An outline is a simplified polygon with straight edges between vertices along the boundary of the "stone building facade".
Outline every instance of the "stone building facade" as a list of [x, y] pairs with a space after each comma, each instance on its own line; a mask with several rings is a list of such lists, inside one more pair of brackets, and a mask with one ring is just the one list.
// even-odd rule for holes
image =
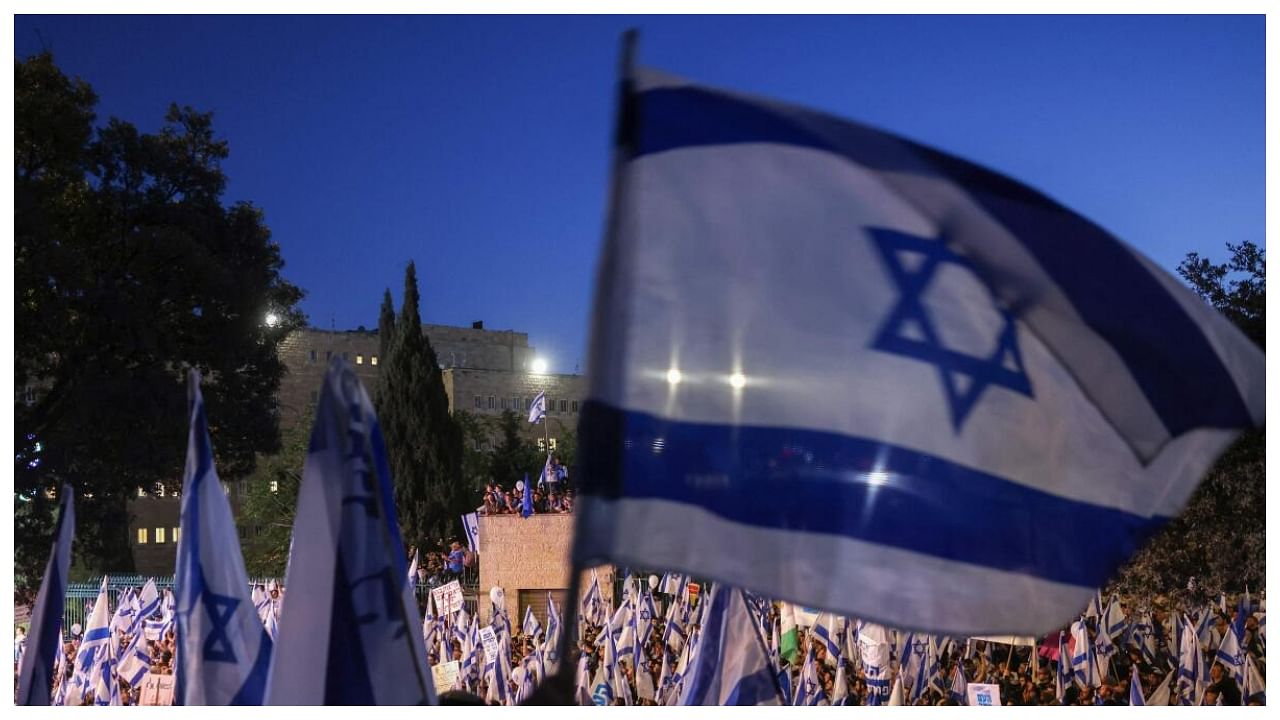
[[[570, 549], [572, 543], [574, 516], [567, 514], [546, 514], [523, 518], [517, 515], [483, 516], [479, 518], [480, 548], [480, 600], [478, 605], [482, 622], [488, 622], [492, 616], [491, 603], [484, 601], [492, 587], [502, 587], [507, 615], [517, 628], [524, 617], [525, 608], [531, 606], [542, 625], [546, 627], [546, 598], [549, 592], [563, 616], [570, 573]], [[614, 569], [608, 565], [596, 568], [603, 596], [612, 606], [614, 589]], [[579, 596], [585, 595], [590, 585], [591, 571], [583, 573]]]
[[[535, 351], [524, 332], [484, 329], [481, 322], [470, 327], [423, 325], [440, 365], [451, 412], [463, 410], [481, 418], [489, 436], [472, 449], [483, 451], [496, 447], [499, 436], [496, 424], [505, 409], [525, 413], [538, 392], [545, 391], [549, 399], [546, 432], [541, 425], [520, 424], [527, 437], [542, 446], [547, 438], [554, 449], [566, 431], [574, 432], [586, 390], [585, 378], [578, 375], [532, 373]], [[310, 427], [324, 376], [332, 357], [346, 358], [372, 395], [380, 367], [378, 333], [364, 329], [335, 331], [307, 328], [293, 332], [281, 342], [279, 352], [286, 369], [277, 397], [282, 432], [297, 427]], [[176, 496], [141, 495], [130, 505], [130, 536], [136, 570], [149, 574], [173, 573], [180, 502]], [[231, 478], [226, 478], [233, 511], [245, 489]], [[240, 528], [243, 537], [254, 529]]]

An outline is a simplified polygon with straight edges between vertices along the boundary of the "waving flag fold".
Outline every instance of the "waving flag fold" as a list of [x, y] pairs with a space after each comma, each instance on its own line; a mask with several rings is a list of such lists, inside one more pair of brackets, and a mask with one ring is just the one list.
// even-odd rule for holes
[[1240, 430], [1264, 422], [1263, 353], [1182, 284], [1093, 223], [1015, 180], [909, 140], [811, 110], [698, 85], [641, 68], [623, 78], [610, 222], [595, 288], [588, 395], [582, 415], [575, 564], [664, 567], [851, 616], [951, 635], [1043, 634], [1079, 610], [1153, 531], [1182, 509], [1200, 478]]
[[392, 480], [380, 427], [371, 401], [351, 366], [337, 357], [326, 372], [300, 488], [276, 651], [271, 663], [270, 704], [312, 705], [317, 704], [434, 704], [434, 684], [427, 664], [416, 603], [407, 580], [407, 568], [394, 506]]
[[261, 705], [264, 699], [272, 645], [254, 606], [240, 549], [239, 536], [227, 496], [216, 473], [198, 370], [189, 373], [190, 429], [182, 495], [181, 525], [175, 576], [175, 610], [177, 649], [175, 656], [175, 705]]

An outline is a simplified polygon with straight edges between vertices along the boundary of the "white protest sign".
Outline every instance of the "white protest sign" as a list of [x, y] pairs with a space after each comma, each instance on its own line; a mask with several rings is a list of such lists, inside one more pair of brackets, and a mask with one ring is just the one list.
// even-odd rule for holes
[[486, 663], [495, 662], [498, 656], [499, 650], [499, 642], [492, 627], [481, 627], [479, 633], [484, 647], [486, 658]]
[[969, 683], [967, 686], [967, 697], [969, 706], [973, 707], [980, 706], [991, 706], [1000, 707], [1001, 705], [999, 685], [993, 684], [985, 684]]
[[455, 660], [449, 662], [436, 664], [432, 668], [433, 678], [435, 687], [437, 694], [443, 693], [452, 689], [459, 673], [459, 662]]
[[463, 594], [459, 581], [455, 580], [431, 591], [438, 612], [442, 615], [449, 615], [463, 609]]

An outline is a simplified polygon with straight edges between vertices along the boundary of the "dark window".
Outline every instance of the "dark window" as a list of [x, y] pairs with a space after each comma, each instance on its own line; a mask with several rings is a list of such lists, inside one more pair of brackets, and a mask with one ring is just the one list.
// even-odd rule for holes
[[492, 410], [496, 409], [496, 396], [488, 396], [488, 409]]
[[317, 351], [313, 349], [309, 351], [309, 362], [315, 363], [317, 359]]
[[326, 357], [326, 361], [328, 361], [332, 359], [332, 351], [326, 350], [325, 357]]
[[579, 401], [571, 401], [571, 412], [575, 413], [579, 412]]
[[482, 396], [474, 396], [474, 407], [477, 409], [483, 409], [483, 400]]
[[318, 403], [318, 391], [312, 390], [310, 393], [310, 402], [314, 403]]
[[567, 412], [567, 401], [563, 399], [559, 401], [559, 412]]

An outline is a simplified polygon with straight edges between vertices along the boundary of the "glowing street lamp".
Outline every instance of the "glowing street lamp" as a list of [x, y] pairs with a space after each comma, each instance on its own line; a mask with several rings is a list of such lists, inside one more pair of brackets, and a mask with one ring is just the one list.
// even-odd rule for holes
[[531, 364], [531, 369], [532, 373], [541, 375], [542, 374], [546, 374], [548, 367], [547, 361], [542, 358], [535, 358]]
[[277, 327], [281, 321], [279, 315], [273, 312], [268, 312], [265, 317], [265, 324], [269, 327]]

